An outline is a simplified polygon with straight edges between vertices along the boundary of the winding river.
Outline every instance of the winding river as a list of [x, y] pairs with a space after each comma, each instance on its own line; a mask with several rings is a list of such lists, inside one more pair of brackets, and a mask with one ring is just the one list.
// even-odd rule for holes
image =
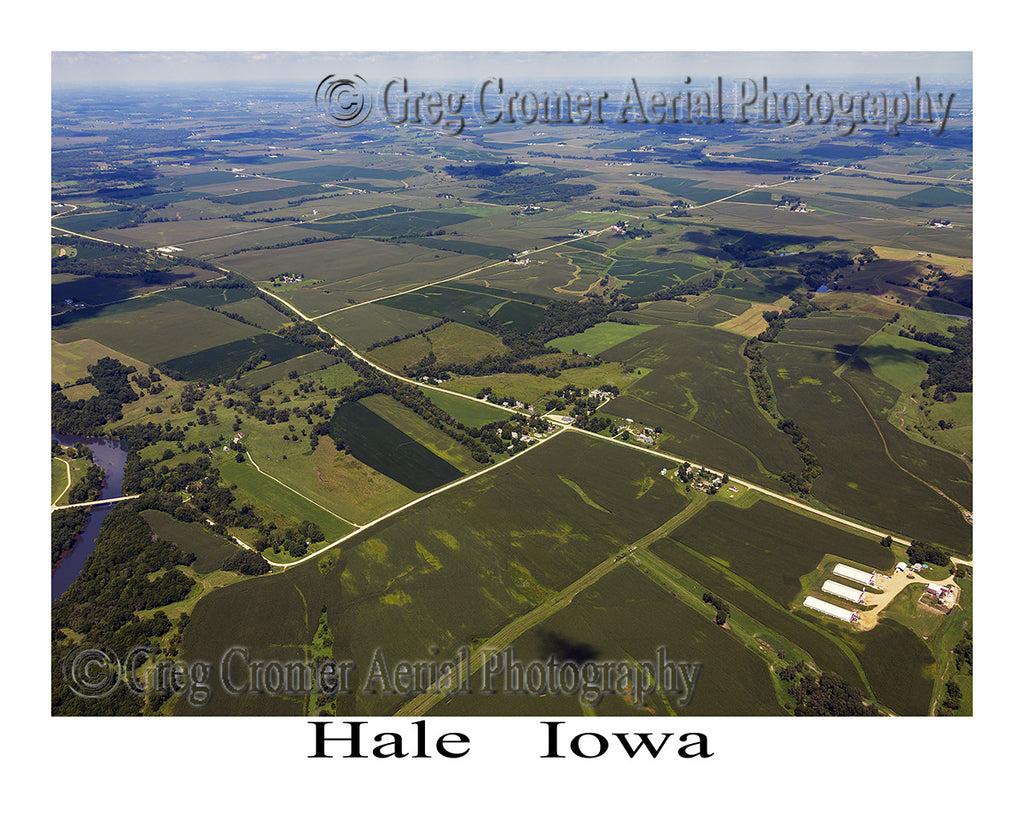
[[[94, 462], [104, 470], [106, 479], [99, 498], [119, 497], [122, 493], [121, 488], [128, 449], [125, 443], [116, 439], [107, 439], [51, 433], [51, 438], [66, 446], [85, 444], [92, 450]], [[93, 508], [83, 529], [70, 552], [66, 554], [51, 575], [51, 601], [57, 600], [70, 586], [77, 577], [96, 545], [96, 538], [103, 520], [113, 505], [102, 505]]]

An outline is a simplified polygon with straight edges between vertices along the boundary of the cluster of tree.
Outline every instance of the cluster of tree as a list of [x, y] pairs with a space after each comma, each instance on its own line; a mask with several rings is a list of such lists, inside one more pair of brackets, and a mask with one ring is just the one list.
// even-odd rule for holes
[[811, 449], [809, 440], [793, 419], [782, 418], [775, 407], [774, 392], [767, 374], [763, 345], [767, 343], [774, 343], [788, 319], [805, 317], [815, 312], [827, 310], [802, 293], [796, 292], [789, 297], [796, 303], [786, 311], [765, 311], [762, 315], [769, 326], [755, 338], [750, 339], [744, 344], [743, 355], [749, 360], [748, 375], [754, 388], [755, 397], [759, 406], [776, 420], [777, 429], [790, 436], [804, 464], [800, 473], [786, 472], [779, 476], [795, 493], [809, 494], [814, 481], [822, 472], [819, 461]]
[[971, 626], [965, 626], [962, 637], [952, 650], [954, 657], [956, 668], [958, 672], [964, 672], [968, 675], [973, 675], [973, 638]]
[[864, 702], [864, 694], [835, 672], [826, 671], [817, 677], [811, 668], [801, 661], [794, 665], [781, 668], [778, 673], [781, 679], [791, 683], [787, 692], [795, 699], [794, 712], [797, 716], [879, 716], [879, 711], [876, 705]]
[[89, 367], [89, 381], [96, 387], [98, 394], [87, 399], [68, 400], [59, 384], [52, 384], [51, 395], [51, 429], [61, 434], [97, 435], [106, 423], [122, 418], [122, 405], [137, 400], [138, 396], [129, 383], [128, 375], [135, 372], [135, 368], [124, 365], [116, 359], [105, 357]]
[[721, 280], [722, 272], [716, 271], [698, 281], [686, 281], [665, 287], [643, 297], [644, 299], [663, 300], [670, 300], [699, 294], [718, 286]]
[[844, 252], [836, 253], [820, 253], [813, 258], [798, 264], [798, 271], [803, 277], [808, 287], [813, 290], [827, 284], [831, 281], [836, 270], [850, 265], [852, 261], [851, 256]]
[[934, 387], [933, 395], [936, 400], [955, 400], [955, 392], [973, 392], [973, 321], [963, 325], [951, 325], [948, 329], [949, 335], [936, 332], [928, 332], [901, 330], [899, 335], [948, 349], [950, 353], [920, 352], [915, 355], [919, 358], [928, 362], [928, 369], [926, 377], [921, 383], [922, 391]]
[[325, 536], [321, 529], [313, 522], [306, 520], [296, 526], [280, 529], [272, 522], [260, 526], [260, 533], [253, 543], [254, 548], [261, 552], [267, 549], [272, 549], [275, 553], [286, 552], [294, 558], [303, 557], [308, 551], [310, 546], [324, 540]]
[[581, 177], [582, 173], [571, 171], [544, 171], [527, 175], [513, 174], [523, 167], [510, 162], [502, 164], [481, 162], [469, 165], [449, 165], [444, 168], [445, 172], [458, 179], [478, 179], [486, 183], [478, 199], [502, 204], [516, 204], [525, 201], [535, 202], [546, 201], [568, 201], [573, 198], [586, 195], [597, 189], [593, 184], [566, 183], [567, 179]]
[[911, 545], [907, 547], [907, 553], [908, 561], [912, 564], [918, 563], [944, 567], [951, 565], [951, 561], [948, 554], [938, 547], [919, 540], [912, 540]]
[[943, 716], [947, 716], [960, 709], [962, 702], [962, 692], [958, 683], [954, 680], [950, 680], [945, 683], [946, 694], [939, 706], [937, 710], [938, 715]]
[[140, 618], [136, 613], [185, 599], [195, 583], [178, 568], [192, 564], [195, 556], [154, 535], [139, 512], [146, 508], [145, 500], [120, 502], [105, 518], [97, 539], [97, 545], [78, 578], [52, 606], [52, 713], [56, 715], [125, 715], [143, 713], [147, 701], [121, 684], [107, 697], [86, 700], [71, 691], [64, 675], [66, 657], [81, 646], [105, 646], [123, 659], [132, 648], [149, 644], [169, 631], [172, 624], [161, 611], [152, 617]]
[[790, 419], [782, 418], [777, 421], [777, 428], [789, 436], [805, 465], [800, 473], [785, 472], [780, 475], [780, 479], [787, 483], [793, 491], [803, 494], [809, 494], [814, 480], [821, 474], [822, 470], [816, 456], [810, 447], [809, 440], [796, 423]]
[[226, 571], [232, 571], [251, 576], [257, 576], [270, 572], [270, 564], [257, 552], [244, 549], [240, 549], [224, 560], [220, 568]]
[[323, 331], [314, 323], [310, 321], [294, 321], [277, 331], [276, 335], [314, 350], [331, 351], [337, 344], [330, 335]]
[[716, 613], [714, 622], [720, 626], [725, 624], [730, 613], [729, 605], [725, 601], [708, 591], [704, 593], [702, 598], [703, 602], [709, 604], [716, 609]]

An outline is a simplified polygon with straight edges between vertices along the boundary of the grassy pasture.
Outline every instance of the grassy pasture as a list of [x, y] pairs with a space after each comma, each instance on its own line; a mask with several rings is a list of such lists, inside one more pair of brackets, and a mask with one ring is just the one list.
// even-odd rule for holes
[[510, 417], [508, 412], [476, 402], [461, 399], [444, 393], [429, 391], [428, 394], [432, 402], [460, 422], [468, 426], [478, 427], [493, 421], [500, 421]]
[[581, 333], [552, 340], [549, 344], [564, 352], [575, 350], [590, 355], [596, 355], [624, 341], [628, 340], [649, 330], [653, 329], [654, 325], [626, 325], [613, 322], [603, 322]]
[[54, 330], [52, 335], [57, 341], [66, 342], [90, 338], [140, 360], [153, 364], [253, 336], [253, 328], [212, 311], [178, 301], [169, 301], [139, 306], [129, 312], [106, 312], [109, 307], [97, 315]]
[[[238, 379], [239, 384], [244, 390], [254, 385], [271, 384], [287, 379], [289, 372], [296, 371], [300, 377], [312, 373], [319, 376], [324, 366], [334, 366], [335, 358], [323, 351], [305, 352], [293, 358], [251, 370]], [[339, 364], [353, 373], [347, 364]]]
[[[256, 471], [247, 458], [242, 464], [236, 463], [234, 452], [215, 452], [219, 466], [227, 479], [247, 488], [254, 494], [259, 493], [263, 504], [274, 512], [274, 519], [289, 519], [277, 510], [282, 498], [297, 505], [306, 517], [318, 515], [315, 521], [324, 520], [337, 532], [338, 516], [355, 523], [363, 523], [413, 499], [414, 493], [386, 476], [368, 467], [352, 456], [339, 452], [329, 436], [321, 436], [317, 447], [311, 451], [306, 439], [295, 442], [284, 440], [282, 425], [243, 424], [244, 437], [242, 443], [262, 470], [316, 503], [308, 502]], [[292, 520], [303, 520], [302, 515], [292, 515]], [[335, 514], [329, 514], [318, 507], [325, 507]]]
[[175, 543], [184, 551], [194, 553], [197, 559], [190, 567], [198, 573], [205, 574], [218, 570], [225, 559], [233, 555], [240, 547], [200, 525], [176, 520], [165, 513], [155, 510], [145, 510], [141, 514], [156, 536]]
[[51, 341], [51, 381], [61, 384], [71, 383], [89, 375], [88, 367], [104, 357], [111, 357], [128, 366], [135, 367], [138, 372], [146, 373], [149, 367], [141, 361], [119, 352], [91, 339], [82, 339], [63, 344], [55, 340]]
[[403, 367], [414, 365], [430, 353], [435, 355], [439, 365], [471, 363], [491, 354], [500, 355], [508, 351], [505, 345], [492, 334], [457, 322], [449, 322], [424, 334], [374, 349], [368, 353], [369, 357], [390, 369], [400, 372]]
[[569, 383], [593, 389], [605, 384], [613, 384], [621, 390], [642, 376], [639, 372], [627, 373], [619, 363], [610, 362], [602, 365], [566, 370], [556, 379], [523, 373], [505, 373], [481, 376], [455, 376], [444, 383], [445, 388], [475, 397], [484, 387], [490, 387], [497, 395], [512, 396], [527, 404], [537, 404], [545, 395], [553, 395], [554, 391]]

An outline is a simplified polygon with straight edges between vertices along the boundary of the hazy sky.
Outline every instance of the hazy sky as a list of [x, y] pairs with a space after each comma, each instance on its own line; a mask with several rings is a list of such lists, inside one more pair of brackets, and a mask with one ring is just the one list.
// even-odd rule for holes
[[109, 85], [198, 82], [302, 83], [316, 81], [330, 73], [346, 76], [357, 72], [374, 84], [395, 76], [477, 81], [491, 75], [513, 78], [548, 78], [577, 77], [594, 79], [640, 77], [754, 77], [889, 76], [905, 78], [971, 77], [973, 60], [969, 52], [491, 52], [127, 52], [119, 51], [52, 52], [52, 86]]

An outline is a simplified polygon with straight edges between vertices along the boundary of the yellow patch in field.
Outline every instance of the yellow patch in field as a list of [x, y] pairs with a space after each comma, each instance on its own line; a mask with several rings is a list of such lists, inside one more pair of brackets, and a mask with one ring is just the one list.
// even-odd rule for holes
[[442, 566], [441, 562], [417, 540], [415, 544], [418, 554], [431, 566], [433, 570], [439, 570]]
[[447, 547], [453, 551], [458, 551], [461, 546], [453, 534], [444, 530], [429, 530], [431, 535]]
[[389, 605], [403, 606], [412, 600], [411, 596], [406, 592], [401, 590], [396, 592], [389, 592], [381, 597], [382, 602]]
[[361, 553], [366, 557], [371, 558], [377, 562], [384, 562], [387, 554], [388, 548], [387, 544], [376, 538], [371, 538], [361, 544], [359, 548]]

